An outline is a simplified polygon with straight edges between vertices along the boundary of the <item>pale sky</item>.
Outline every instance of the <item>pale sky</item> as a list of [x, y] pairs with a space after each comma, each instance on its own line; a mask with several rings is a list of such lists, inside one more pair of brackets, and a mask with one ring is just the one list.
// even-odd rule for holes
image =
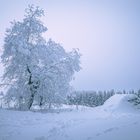
[[120, 90], [125, 89], [127, 90], [132, 89], [136, 89], [140, 88], [140, 0], [0, 0], [0, 45], [2, 45], [4, 37], [5, 29], [11, 25], [8, 23], [14, 19], [18, 21], [22, 19], [24, 15], [24, 10], [29, 4], [33, 4], [39, 6], [45, 10], [45, 17], [42, 19], [48, 30], [46, 34], [46, 39], [51, 38], [58, 43], [60, 43], [68, 52], [73, 48], [79, 48], [82, 55], [81, 59], [81, 63], [82, 69], [80, 72], [75, 74], [75, 81], [71, 82], [75, 89], [82, 90], [107, 90], [111, 89]]

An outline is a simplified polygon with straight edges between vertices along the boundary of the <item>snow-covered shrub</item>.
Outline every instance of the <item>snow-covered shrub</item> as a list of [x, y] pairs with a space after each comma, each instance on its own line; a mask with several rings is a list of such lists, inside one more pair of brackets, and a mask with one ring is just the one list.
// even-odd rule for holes
[[135, 97], [129, 100], [131, 102], [135, 104], [135, 105], [139, 105], [140, 103], [140, 90], [137, 91], [139, 92], [133, 92], [134, 95], [135, 93]]

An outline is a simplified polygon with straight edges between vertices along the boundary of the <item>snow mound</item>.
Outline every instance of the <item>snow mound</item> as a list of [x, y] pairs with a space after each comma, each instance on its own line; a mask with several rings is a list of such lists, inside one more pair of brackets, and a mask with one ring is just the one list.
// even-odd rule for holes
[[107, 100], [102, 107], [105, 111], [117, 112], [121, 111], [119, 112], [131, 112], [136, 111], [136, 109], [133, 104], [128, 101], [129, 100], [135, 97], [135, 95], [127, 94], [116, 94], [114, 95]]

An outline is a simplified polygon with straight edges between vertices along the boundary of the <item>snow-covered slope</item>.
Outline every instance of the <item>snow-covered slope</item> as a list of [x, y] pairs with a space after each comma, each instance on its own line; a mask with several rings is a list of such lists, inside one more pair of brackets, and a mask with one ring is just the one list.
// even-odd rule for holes
[[131, 97], [128, 95], [114, 95], [102, 106], [94, 108], [88, 108], [66, 112], [56, 113], [50, 113], [28, 112], [5, 110], [0, 110], [0, 140], [58, 140], [140, 140], [140, 134], [139, 132], [140, 128], [140, 111], [127, 101]]
[[134, 105], [127, 101], [135, 97], [135, 95], [131, 94], [117, 94], [113, 96], [106, 101], [102, 107], [102, 109], [106, 110], [104, 111], [115, 112], [121, 112], [123, 113], [128, 112], [133, 113], [131, 112], [136, 112], [138, 111]]

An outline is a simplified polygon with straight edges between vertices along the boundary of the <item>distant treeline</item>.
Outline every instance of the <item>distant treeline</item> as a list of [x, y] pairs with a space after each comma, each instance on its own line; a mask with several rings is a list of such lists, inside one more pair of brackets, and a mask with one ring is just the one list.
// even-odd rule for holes
[[105, 101], [115, 94], [135, 94], [139, 96], [140, 94], [140, 90], [136, 91], [132, 90], [127, 92], [128, 91], [123, 90], [123, 91], [116, 92], [113, 90], [109, 90], [111, 91], [74, 91], [69, 95], [67, 97], [67, 103], [70, 105], [82, 105], [91, 107], [103, 105]]
[[[56, 106], [57, 105], [59, 106], [61, 104], [76, 105], [78, 108], [78, 105], [86, 106], [91, 107], [99, 106], [104, 104], [105, 101], [115, 94], [132, 94], [136, 95], [133, 99], [129, 100], [131, 102], [135, 104], [136, 105], [140, 104], [140, 90], [136, 91], [133, 90], [129, 91], [124, 91], [126, 90], [120, 91], [111, 90], [109, 91], [74, 91], [69, 93], [66, 98], [65, 98], [60, 102], [59, 103], [55, 101], [51, 103]], [[2, 92], [0, 92], [0, 108], [17, 108], [18, 104], [18, 100], [14, 98], [10, 98], [10, 101], [8, 97]], [[38, 105], [42, 108], [44, 106], [48, 107], [47, 106], [47, 102], [43, 102], [45, 103], [42, 105]], [[35, 102], [33, 106], [36, 105], [36, 102]]]

